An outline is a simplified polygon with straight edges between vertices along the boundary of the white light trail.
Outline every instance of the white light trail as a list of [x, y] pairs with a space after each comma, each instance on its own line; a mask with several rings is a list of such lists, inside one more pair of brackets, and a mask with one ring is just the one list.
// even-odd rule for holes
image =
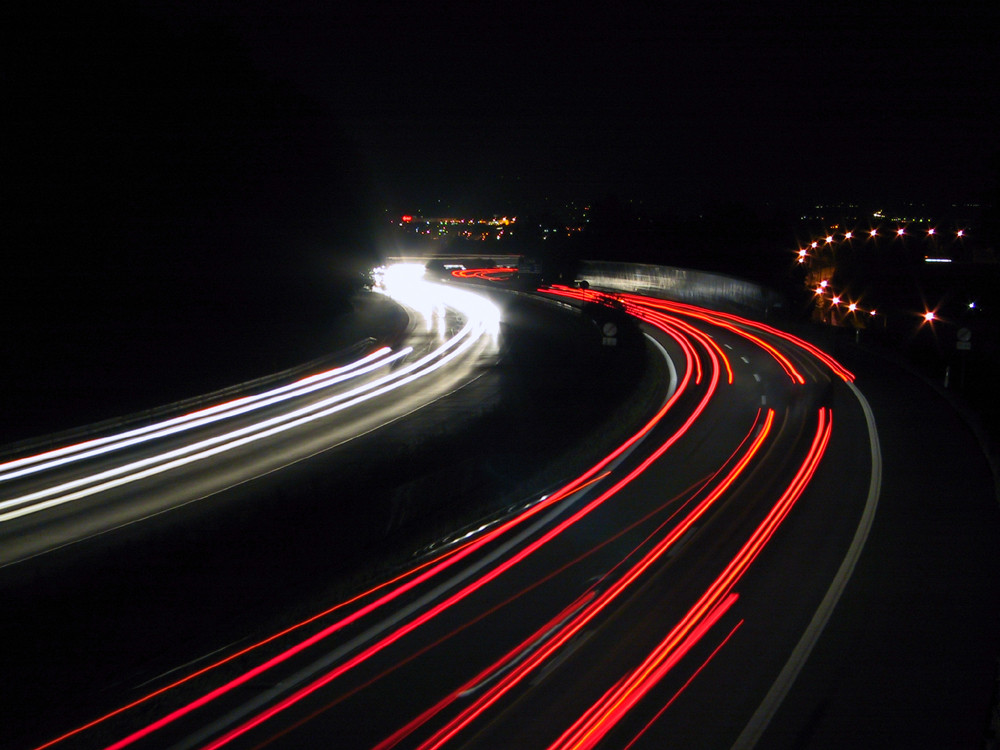
[[[431, 300], [437, 295], [436, 304], [443, 304], [462, 314], [467, 322], [456, 334], [422, 357], [388, 374], [352, 389], [278, 416], [149, 457], [127, 463], [0, 502], [0, 523], [86, 497], [235, 449], [323, 418], [392, 391], [438, 370], [472, 348], [485, 337], [491, 345], [499, 329], [499, 310], [490, 302], [474, 292], [450, 288], [410, 277], [405, 284], [397, 281], [383, 291], [405, 303]], [[389, 356], [382, 352], [365, 367], [374, 369], [411, 352], [408, 348]], [[237, 405], [243, 414], [262, 406], [239, 401], [195, 413], [195, 415]], [[161, 423], [149, 430], [161, 429], [154, 437], [164, 436], [191, 427]], [[92, 455], [114, 449], [108, 446], [95, 446], [91, 441]], [[153, 437], [133, 434], [128, 440], [145, 441]], [[55, 451], [43, 454], [57, 464], [66, 457], [51, 458]], [[282, 393], [274, 396], [272, 403], [292, 397]], [[224, 417], [214, 413], [207, 417], [211, 422]], [[111, 440], [123, 440], [122, 436], [113, 436]], [[73, 446], [60, 451], [79, 450]]]

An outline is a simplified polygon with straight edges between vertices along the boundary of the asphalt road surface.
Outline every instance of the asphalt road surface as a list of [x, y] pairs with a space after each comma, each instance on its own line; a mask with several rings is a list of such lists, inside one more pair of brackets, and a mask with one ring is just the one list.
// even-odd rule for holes
[[[18, 493], [4, 496], [4, 646], [10, 659], [7, 704], [19, 708], [7, 731], [13, 746], [102, 747], [665, 747], [825, 747], [870, 744], [976, 747], [986, 728], [997, 652], [997, 510], [985, 461], [949, 406], [918, 382], [859, 351], [844, 351], [846, 368], [812, 345], [751, 321], [645, 298], [554, 288], [519, 335], [544, 339], [553, 361], [567, 360], [566, 381], [547, 390], [552, 409], [547, 442], [571, 446], [584, 434], [568, 414], [583, 408], [569, 373], [587, 366], [611, 370], [615, 358], [589, 360], [556, 344], [594, 327], [578, 310], [619, 322], [629, 314], [641, 327], [603, 330], [607, 350], [635, 334], [663, 380], [653, 407], [639, 409], [592, 464], [471, 527], [456, 528], [389, 573], [324, 591], [315, 580], [337, 568], [321, 563], [325, 540], [333, 560], [345, 531], [324, 505], [331, 482], [352, 494], [413, 479], [393, 469], [391, 442], [464, 418], [475, 404], [503, 398], [496, 367], [531, 370], [488, 324], [461, 335], [482, 313], [453, 300], [443, 310], [412, 300], [411, 351], [371, 353], [373, 370], [323, 388], [323, 409], [361, 382], [370, 393], [408, 362], [435, 361], [471, 342], [426, 378], [401, 385], [343, 419], [349, 408], [189, 464], [165, 465], [190, 444], [227, 445], [235, 429], [258, 435], [260, 421], [315, 408], [314, 391], [238, 416], [220, 433], [219, 421], [121, 450], [125, 460], [103, 454], [8, 480]], [[447, 496], [449, 483], [475, 488], [470, 466], [488, 466], [472, 441], [428, 482]], [[145, 470], [144, 460], [165, 470], [105, 489], [101, 484]], [[393, 525], [414, 508], [396, 491], [389, 516]], [[347, 531], [367, 522], [363, 510], [340, 516]], [[950, 436], [946, 446], [919, 438], [921, 431]], [[253, 544], [230, 544], [251, 532]]]

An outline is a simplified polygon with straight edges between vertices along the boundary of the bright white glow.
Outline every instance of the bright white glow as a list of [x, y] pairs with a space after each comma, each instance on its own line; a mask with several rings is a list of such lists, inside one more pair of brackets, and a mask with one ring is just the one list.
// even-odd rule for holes
[[961, 238], [962, 237], [964, 236], [964, 230], [958, 230], [957, 232], [957, 236]]
[[925, 257], [925, 262], [930, 263], [951, 263], [953, 259], [949, 258], [929, 257]]
[[293, 383], [258, 394], [239, 398], [146, 426], [64, 447], [0, 464], [0, 483], [81, 460], [105, 454], [237, 416], [322, 389], [371, 372], [409, 354], [410, 348], [392, 354], [389, 348], [383, 347], [347, 365], [307, 377]]
[[853, 238], [853, 231], [849, 231], [845, 233], [845, 239], [849, 240]]
[[827, 288], [829, 283], [828, 280], [821, 280], [820, 285], [821, 288], [825, 289]]
[[857, 304], [855, 303], [850, 303], [848, 307], [849, 311], [854, 313], [857, 309]]
[[925, 322], [933, 322], [936, 318], [936, 314], [932, 311], [928, 311], [923, 315]]
[[833, 243], [834, 239], [833, 235], [829, 235], [826, 237], [826, 241], [829, 245], [829, 243]]
[[[495, 346], [500, 320], [499, 309], [482, 296], [470, 291], [427, 282], [407, 272], [394, 275], [390, 266], [384, 273], [402, 296], [415, 301], [430, 302], [435, 291], [466, 320], [465, 324], [456, 334], [422, 357], [371, 381], [319, 401], [232, 431], [204, 439], [167, 451], [0, 502], [0, 523], [86, 497], [217, 455], [331, 415], [389, 392], [438, 370], [475, 346]], [[381, 367], [391, 358], [381, 355], [371, 366]], [[393, 360], [412, 351], [408, 348], [393, 355]]]

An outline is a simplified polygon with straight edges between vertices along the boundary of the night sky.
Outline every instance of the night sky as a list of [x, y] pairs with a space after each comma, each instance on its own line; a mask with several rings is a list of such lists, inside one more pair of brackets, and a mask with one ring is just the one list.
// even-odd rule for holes
[[357, 147], [378, 199], [400, 209], [440, 200], [460, 206], [546, 197], [585, 199], [607, 193], [686, 208], [707, 200], [870, 200], [957, 201], [980, 198], [996, 172], [997, 132], [1000, 10], [994, 2], [973, 6], [959, 3], [831, 5], [827, 10], [811, 14], [799, 4], [659, 4], [656, 12], [613, 6], [599, 15], [569, 6], [472, 12], [459, 3], [431, 8], [399, 3], [362, 12], [343, 4], [321, 11], [303, 3], [275, 5], [239, 3], [214, 15], [230, 24], [260, 68], [288, 81], [330, 110]]
[[[71, 17], [43, 14], [16, 28], [12, 53], [13, 117], [23, 116], [37, 148], [46, 141], [37, 132], [58, 115], [71, 139], [95, 122], [131, 119], [122, 132], [171, 121], [181, 111], [213, 128], [222, 119], [265, 120], [274, 113], [313, 110], [306, 146], [254, 171], [258, 193], [278, 197], [288, 180], [314, 182], [317, 205], [351, 206], [347, 213], [408, 212], [526, 210], [541, 198], [593, 201], [608, 193], [683, 214], [708, 202], [901, 201], [942, 203], [984, 200], [996, 191], [997, 161], [1000, 6], [995, 3], [841, 4], [812, 13], [795, 4], [662, 4], [654, 11], [615, 6], [599, 14], [568, 6], [520, 7], [512, 4], [486, 12], [481, 5], [392, 3], [367, 4], [234, 2], [184, 3], [101, 4]], [[235, 137], [218, 163], [204, 157], [216, 144], [150, 138], [164, 162], [201, 159], [178, 185], [229, 168], [228, 182], [246, 182], [239, 160], [269, 159], [267, 142], [255, 150]], [[102, 170], [115, 155], [109, 151], [98, 156]], [[81, 150], [96, 150], [85, 134]], [[228, 183], [203, 188], [224, 192]]]
[[[8, 347], [0, 387], [23, 391], [13, 401], [54, 400], [67, 372], [108, 370], [106, 381], [122, 376], [117, 364], [146, 362], [162, 351], [183, 374], [210, 371], [220, 359], [238, 373], [275, 370], [277, 359], [246, 364], [259, 332], [280, 341], [276, 320], [301, 331], [327, 325], [340, 287], [385, 252], [381, 230], [398, 214], [530, 213], [564, 201], [630, 201], [663, 217], [686, 217], [719, 202], [793, 210], [813, 202], [926, 202], [930, 205], [996, 200], [1000, 4], [927, 3], [911, 8], [839, 3], [817, 13], [792, 4], [654, 4], [656, 11], [615, 4], [596, 14], [579, 6], [438, 4], [265, 2], [261, 0], [182, 2], [93, 2], [68, 11], [36, 4], [2, 10], [5, 137], [0, 142], [5, 197], [0, 206], [6, 265], [0, 288], [0, 332]], [[108, 409], [120, 407], [120, 393], [110, 392]]]

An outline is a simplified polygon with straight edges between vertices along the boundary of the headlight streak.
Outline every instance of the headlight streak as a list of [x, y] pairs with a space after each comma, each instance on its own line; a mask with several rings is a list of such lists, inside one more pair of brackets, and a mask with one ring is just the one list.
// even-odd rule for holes
[[[480, 588], [518, 563], [571, 526], [630, 483], [667, 450], [688, 430], [710, 401], [719, 380], [718, 362], [713, 350], [708, 350], [709, 359], [714, 363], [712, 378], [704, 396], [678, 430], [635, 470], [540, 538], [506, 561], [434, 607], [323, 676], [222, 736], [207, 748], [220, 747], [296, 703], [382, 650]], [[674, 395], [644, 427], [596, 465], [542, 503], [537, 504], [508, 523], [490, 532], [452, 557], [357, 612], [259, 666], [114, 744], [107, 750], [118, 750], [201, 707], [322, 639], [457, 562], [512, 528], [575, 492], [577, 488], [613, 461], [659, 422], [683, 393], [690, 376], [690, 366], [685, 369], [685, 377]]]
[[[359, 600], [361, 596], [368, 596], [384, 589], [390, 589], [373, 600], [290, 648], [188, 704], [172, 711], [162, 718], [128, 736], [111, 746], [109, 750], [125, 747], [190, 713], [283, 662], [350, 624], [371, 613], [425, 582], [430, 580], [539, 513], [579, 491], [585, 484], [602, 480], [602, 474], [611, 464], [651, 431], [676, 404], [689, 385], [702, 385], [702, 356], [695, 352], [692, 340], [704, 350], [708, 360], [710, 377], [703, 387], [705, 391], [691, 413], [676, 430], [637, 467], [563, 521], [496, 567], [467, 584], [411, 621], [389, 633], [350, 658], [251, 718], [229, 730], [209, 744], [209, 748], [221, 747], [310, 695], [445, 611], [525, 559], [624, 488], [664, 454], [689, 429], [706, 407], [719, 384], [721, 364], [726, 368], [728, 382], [733, 383], [733, 372], [728, 359], [715, 340], [690, 324], [666, 312], [674, 312], [680, 315], [690, 315], [688, 311], [667, 310], [660, 308], [663, 301], [629, 295], [626, 304], [626, 311], [663, 331], [677, 342], [684, 354], [686, 364], [681, 381], [676, 389], [653, 418], [615, 450], [582, 475], [542, 501], [534, 504], [524, 512], [488, 530], [480, 536], [467, 539], [462, 545], [359, 596], [330, 608], [326, 611], [242, 651], [201, 670], [121, 709], [46, 744], [37, 749], [50, 747], [59, 742], [189, 680], [277, 638]], [[719, 496], [727, 490], [761, 447], [774, 422], [774, 413], [769, 411], [759, 433], [746, 453], [704, 499], [697, 503], [681, 522], [648, 552], [642, 553], [639, 560], [623, 574], [621, 579], [599, 595], [592, 589], [577, 601], [578, 607], [571, 606], [563, 610], [563, 619], [558, 616], [549, 621], [550, 627], [537, 630], [535, 635], [478, 675], [486, 680], [486, 684], [480, 685], [474, 680], [467, 681], [465, 689], [485, 689], [485, 693], [472, 705], [481, 707], [472, 715], [463, 712], [435, 735], [440, 741], [428, 740], [426, 746], [439, 746], [460, 731], [515, 685], [555, 655], [559, 649], [618, 595], [683, 536]], [[658, 675], [653, 679], [648, 675], [639, 680], [635, 688], [624, 687], [626, 678], [617, 685], [631, 696], [619, 702], [610, 710], [617, 711], [618, 704], [630, 707], [650, 690], [670, 668], [662, 665], [669, 663], [671, 667], [681, 657], [677, 654], [684, 644], [692, 644], [708, 631], [732, 604], [735, 598], [732, 588], [741, 575], [742, 570], [715, 599], [713, 605], [701, 612], [701, 619], [695, 618], [683, 634], [675, 639], [650, 674]], [[766, 348], [766, 342], [741, 330], [730, 320], [723, 322], [698, 315], [692, 315], [706, 322], [720, 326]], [[812, 351], [806, 343], [783, 336], [828, 364], [834, 361], [818, 350]], [[600, 722], [607, 722], [608, 731], [621, 716], [614, 712], [614, 719], [603, 718]], [[754, 552], [748, 553], [744, 568], [759, 554], [760, 547]], [[770, 539], [777, 527], [762, 536], [761, 547]], [[594, 299], [595, 292], [579, 293], [578, 299]], [[495, 611], [524, 593], [520, 591], [516, 596], [491, 609]], [[421, 715], [438, 713], [444, 706], [436, 706]], [[592, 553], [592, 549], [586, 554], [567, 564], [563, 569]], [[741, 325], [755, 325], [741, 319], [733, 317]], [[415, 725], [400, 736], [396, 741], [415, 730]], [[595, 587], [602, 585], [611, 571], [609, 571]], [[787, 367], [781, 365], [793, 380], [797, 382]], [[561, 290], [544, 290], [569, 296]], [[696, 308], [692, 308], [707, 315], [714, 313]], [[671, 517], [684, 510], [682, 505]], [[619, 567], [633, 552], [614, 567]], [[804, 490], [807, 477], [798, 492]], [[710, 477], [702, 487], [713, 482]], [[542, 580], [554, 577], [555, 571]], [[452, 701], [456, 696], [452, 695], [445, 700]], [[476, 620], [485, 617], [487, 613], [482, 613]], [[387, 738], [385, 748], [392, 745]], [[688, 619], [684, 619], [672, 634]], [[607, 599], [612, 591], [618, 592]], [[569, 290], [576, 295], [579, 290]], [[792, 371], [796, 371], [786, 359]], [[447, 639], [449, 635], [432, 645]], [[714, 473], [719, 476], [721, 468]], [[846, 379], [840, 371], [836, 373]]]
[[[589, 470], [550, 496], [504, 524], [494, 529], [438, 562], [429, 570], [387, 593], [378, 599], [284, 652], [192, 702], [175, 710], [158, 720], [112, 745], [109, 750], [125, 747], [177, 720], [232, 690], [379, 608], [440, 573], [537, 514], [575, 493], [624, 453], [658, 424], [680, 398], [690, 381], [692, 364], [689, 359], [684, 375], [674, 394], [642, 428]], [[711, 395], [711, 390], [699, 403], [696, 414], [690, 417], [662, 450], [673, 444], [689, 427], [705, 407]], [[574, 518], [574, 522], [601, 503], [594, 501]], [[689, 344], [684, 343], [687, 358], [694, 358], [694, 353]], [[635, 477], [631, 476], [616, 486], [615, 492]], [[665, 331], [676, 339], [676, 331]], [[611, 494], [599, 498], [602, 503]], [[80, 732], [82, 728], [66, 736]]]
[[338, 368], [310, 376], [266, 392], [236, 399], [146, 426], [64, 447], [0, 464], [0, 482], [6, 481], [136, 445], [151, 440], [168, 436], [243, 414], [322, 389], [371, 372], [401, 358], [413, 350], [408, 347], [394, 353], [387, 347], [383, 347], [358, 360]]
[[733, 588], [769, 541], [804, 491], [815, 472], [828, 444], [832, 431], [832, 413], [827, 409], [820, 409], [816, 432], [808, 453], [789, 485], [737, 554], [683, 618], [641, 665], [609, 691], [582, 716], [551, 746], [550, 750], [594, 747], [630, 709], [656, 685], [666, 671], [667, 658], [699, 623], [731, 595]]
[[[338, 394], [301, 408], [225, 434], [216, 436], [153, 456], [0, 502], [0, 509], [17, 508], [0, 514], [0, 523], [86, 497], [211, 457], [323, 418], [396, 389], [436, 371], [474, 346], [478, 340], [477, 334], [491, 331], [495, 321], [489, 317], [485, 325], [472, 315], [456, 335], [428, 354], [383, 377], [362, 385], [349, 392]], [[449, 297], [460, 304], [467, 291]]]

